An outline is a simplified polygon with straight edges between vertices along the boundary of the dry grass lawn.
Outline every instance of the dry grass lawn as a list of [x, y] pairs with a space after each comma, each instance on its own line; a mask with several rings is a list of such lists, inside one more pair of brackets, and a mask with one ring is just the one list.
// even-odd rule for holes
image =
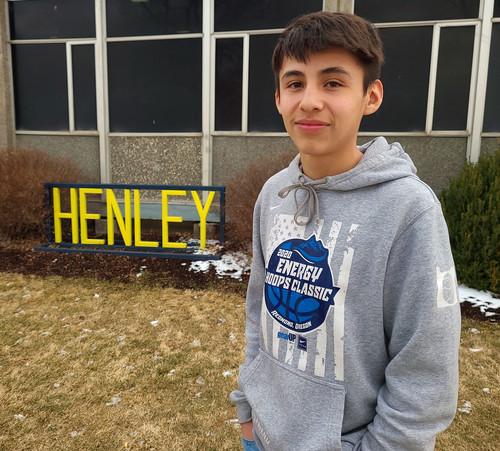
[[[43, 278], [0, 273], [0, 449], [13, 450], [149, 449], [164, 450], [239, 450], [239, 432], [233, 421], [237, 413], [228, 400], [228, 393], [237, 386], [237, 369], [243, 358], [244, 340], [244, 298], [240, 295], [210, 291], [184, 291], [157, 288], [147, 283], [130, 284], [110, 283], [88, 279]], [[437, 450], [493, 450], [500, 441], [498, 412], [499, 372], [498, 352], [500, 339], [499, 326], [465, 321], [463, 328], [461, 369], [460, 408], [465, 400], [471, 403], [470, 413], [459, 413], [451, 428], [438, 438]]]

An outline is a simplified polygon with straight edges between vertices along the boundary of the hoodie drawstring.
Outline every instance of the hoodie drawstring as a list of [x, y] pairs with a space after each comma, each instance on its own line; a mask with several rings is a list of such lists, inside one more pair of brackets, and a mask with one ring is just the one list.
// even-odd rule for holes
[[[305, 226], [310, 223], [314, 215], [314, 210], [316, 210], [316, 222], [319, 222], [319, 203], [318, 196], [315, 189], [313, 187], [327, 182], [326, 178], [318, 180], [313, 180], [309, 182], [306, 181], [304, 175], [300, 174], [299, 177], [299, 183], [291, 185], [280, 190], [278, 196], [283, 199], [294, 189], [294, 197], [297, 210], [294, 216], [295, 223], [300, 226]], [[302, 190], [306, 191], [306, 198], [299, 206], [297, 199], [297, 194], [298, 190]], [[298, 218], [307, 207], [308, 213], [307, 220], [304, 222]]]

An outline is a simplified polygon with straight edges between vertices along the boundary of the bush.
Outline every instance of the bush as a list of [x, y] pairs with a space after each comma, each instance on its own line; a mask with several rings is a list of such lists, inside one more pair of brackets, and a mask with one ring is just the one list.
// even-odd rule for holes
[[71, 183], [84, 181], [82, 171], [69, 158], [58, 158], [50, 156], [38, 149], [0, 149], [0, 234], [12, 239], [42, 238], [45, 232], [45, 221], [47, 214], [45, 203], [45, 196], [44, 183], [49, 182]]
[[499, 244], [500, 232], [499, 220], [500, 216], [500, 149], [493, 154], [481, 157], [477, 164], [466, 163], [458, 177], [451, 182], [448, 190], [443, 191], [441, 198], [444, 214], [449, 228], [451, 245], [455, 261], [458, 279], [465, 284], [480, 290], [485, 289], [498, 293], [500, 289], [500, 248]]
[[290, 150], [290, 151], [275, 154], [259, 159], [255, 163], [236, 173], [232, 180], [226, 187], [227, 196], [226, 199], [226, 209], [228, 221], [227, 228], [227, 237], [229, 241], [238, 244], [248, 244], [252, 242], [253, 215], [254, 205], [264, 184], [270, 177], [289, 165], [289, 164], [298, 152]]

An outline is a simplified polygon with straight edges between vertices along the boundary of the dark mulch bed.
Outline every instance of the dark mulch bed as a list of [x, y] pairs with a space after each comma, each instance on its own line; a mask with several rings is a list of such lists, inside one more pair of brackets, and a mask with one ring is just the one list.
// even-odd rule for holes
[[112, 280], [122, 282], [136, 282], [140, 279], [136, 275], [141, 272], [141, 267], [146, 267], [145, 273], [147, 277], [141, 277], [141, 283], [145, 280], [164, 287], [170, 287], [180, 289], [199, 289], [214, 288], [245, 293], [248, 276], [244, 276], [241, 281], [226, 277], [220, 278], [215, 272], [213, 268], [205, 273], [189, 271], [190, 262], [186, 260], [159, 258], [143, 258], [101, 254], [48, 252], [0, 247], [0, 272], [7, 272], [45, 276], [54, 275], [66, 277], [91, 277], [103, 280]]
[[[76, 277], [83, 276], [122, 282], [138, 282], [137, 274], [141, 271], [141, 267], [146, 266], [147, 281], [165, 287], [170, 287], [180, 289], [201, 289], [211, 288], [234, 291], [244, 295], [248, 280], [247, 275], [240, 281], [227, 277], [219, 277], [212, 268], [206, 273], [194, 272], [189, 270], [190, 262], [186, 260], [158, 258], [144, 258], [99, 254], [62, 253], [35, 251], [28, 249], [5, 247], [0, 247], [0, 272], [8, 272], [24, 274], [32, 274], [41, 276], [56, 275], [66, 277]], [[475, 320], [495, 323], [500, 321], [500, 311], [497, 310], [493, 316], [487, 316], [477, 307], [468, 302], [461, 302], [462, 315]], [[141, 283], [145, 280], [141, 277]]]

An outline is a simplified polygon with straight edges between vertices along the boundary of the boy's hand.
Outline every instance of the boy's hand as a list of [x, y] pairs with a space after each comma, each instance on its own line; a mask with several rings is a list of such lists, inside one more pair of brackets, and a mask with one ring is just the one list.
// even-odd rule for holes
[[247, 440], [254, 440], [253, 431], [253, 422], [251, 419], [251, 421], [244, 423], [241, 424], [241, 430], [243, 437]]

